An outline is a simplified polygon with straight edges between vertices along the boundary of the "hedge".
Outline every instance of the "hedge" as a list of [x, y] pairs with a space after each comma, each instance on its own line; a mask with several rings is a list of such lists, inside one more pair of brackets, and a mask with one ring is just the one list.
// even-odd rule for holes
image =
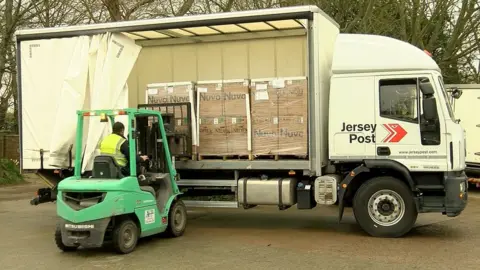
[[18, 165], [18, 161], [16, 161], [8, 159], [0, 159], [0, 185], [7, 185], [23, 183], [24, 179], [20, 172]]

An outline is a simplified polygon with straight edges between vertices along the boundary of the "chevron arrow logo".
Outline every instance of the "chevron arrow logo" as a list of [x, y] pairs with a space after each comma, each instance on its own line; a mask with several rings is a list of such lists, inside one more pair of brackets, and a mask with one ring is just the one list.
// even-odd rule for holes
[[383, 140], [383, 142], [395, 143], [399, 142], [407, 135], [407, 131], [401, 126], [398, 124], [383, 124], [383, 127], [387, 130], [388, 134]]

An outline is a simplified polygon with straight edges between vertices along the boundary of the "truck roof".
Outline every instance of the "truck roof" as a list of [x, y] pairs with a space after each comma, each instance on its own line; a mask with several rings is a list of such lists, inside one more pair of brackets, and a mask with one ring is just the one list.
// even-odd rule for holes
[[[314, 13], [319, 13], [326, 18], [339, 27], [335, 21], [316, 6], [311, 5], [307, 6], [302, 6], [243, 11], [230, 12], [196, 15], [176, 17], [169, 17], [153, 19], [139, 20], [105, 23], [59, 27], [29, 29], [17, 30], [15, 34], [17, 41], [69, 37], [83, 35], [90, 35], [108, 32], [121, 32], [142, 38], [149, 39], [149, 34], [152, 39], [166, 37], [178, 37], [171, 34], [183, 35], [181, 34], [203, 35], [223, 34], [238, 33], [238, 29], [250, 32], [253, 29], [248, 29], [238, 24], [261, 23], [265, 25], [253, 25], [257, 28], [252, 31], [290, 29], [300, 22], [297, 20], [312, 19]], [[283, 27], [269, 24], [269, 21], [283, 21]], [[185, 28], [197, 28], [195, 32], [185, 31]], [[231, 26], [229, 31], [227, 27], [223, 27], [220, 31], [218, 27], [211, 26]], [[162, 30], [170, 30], [170, 33], [156, 32]]]
[[332, 66], [332, 70], [334, 74], [351, 73], [365, 72], [363, 73], [375, 72], [402, 71], [421, 70], [435, 70], [440, 72], [440, 69], [436, 62], [425, 52], [412, 44], [399, 40], [383, 36], [363, 34], [338, 34], [336, 44]]

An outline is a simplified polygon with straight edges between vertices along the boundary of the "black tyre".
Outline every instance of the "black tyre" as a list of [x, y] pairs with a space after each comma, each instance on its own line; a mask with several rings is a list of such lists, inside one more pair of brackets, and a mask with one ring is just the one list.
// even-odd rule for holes
[[139, 231], [138, 227], [135, 222], [129, 219], [121, 221], [117, 223], [113, 231], [112, 238], [112, 244], [115, 251], [120, 254], [127, 254], [132, 252], [136, 247], [139, 237]]
[[354, 215], [360, 227], [370, 235], [376, 237], [401, 237], [410, 231], [413, 227], [416, 221], [418, 214], [412, 192], [405, 183], [398, 179], [388, 176], [383, 177], [377, 177], [369, 180], [360, 186], [354, 197], [353, 206]]
[[183, 235], [186, 229], [187, 219], [187, 210], [185, 205], [182, 200], [177, 200], [173, 202], [169, 212], [168, 225], [165, 234], [169, 237], [179, 237]]
[[78, 247], [76, 246], [65, 246], [62, 240], [62, 236], [60, 227], [57, 225], [55, 232], [54, 239], [55, 237], [55, 242], [58, 248], [64, 252], [69, 252], [76, 251]]

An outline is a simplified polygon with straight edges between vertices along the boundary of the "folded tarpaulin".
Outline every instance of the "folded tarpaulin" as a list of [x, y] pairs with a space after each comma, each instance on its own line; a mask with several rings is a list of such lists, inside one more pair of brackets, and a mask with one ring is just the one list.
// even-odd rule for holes
[[[44, 169], [64, 168], [69, 165], [69, 150], [72, 146], [73, 159], [75, 157], [76, 111], [84, 109], [115, 109], [128, 107], [128, 95], [127, 78], [132, 70], [141, 49], [131, 38], [119, 33], [108, 33], [91, 36], [81, 36], [68, 38], [25, 41], [21, 43], [21, 57], [22, 139], [22, 165], [23, 169], [40, 169], [40, 150], [44, 151]], [[96, 147], [102, 135], [109, 132], [110, 125], [85, 118], [84, 129], [84, 156], [83, 169], [90, 164], [93, 159]], [[118, 119], [126, 123], [124, 119]]]

